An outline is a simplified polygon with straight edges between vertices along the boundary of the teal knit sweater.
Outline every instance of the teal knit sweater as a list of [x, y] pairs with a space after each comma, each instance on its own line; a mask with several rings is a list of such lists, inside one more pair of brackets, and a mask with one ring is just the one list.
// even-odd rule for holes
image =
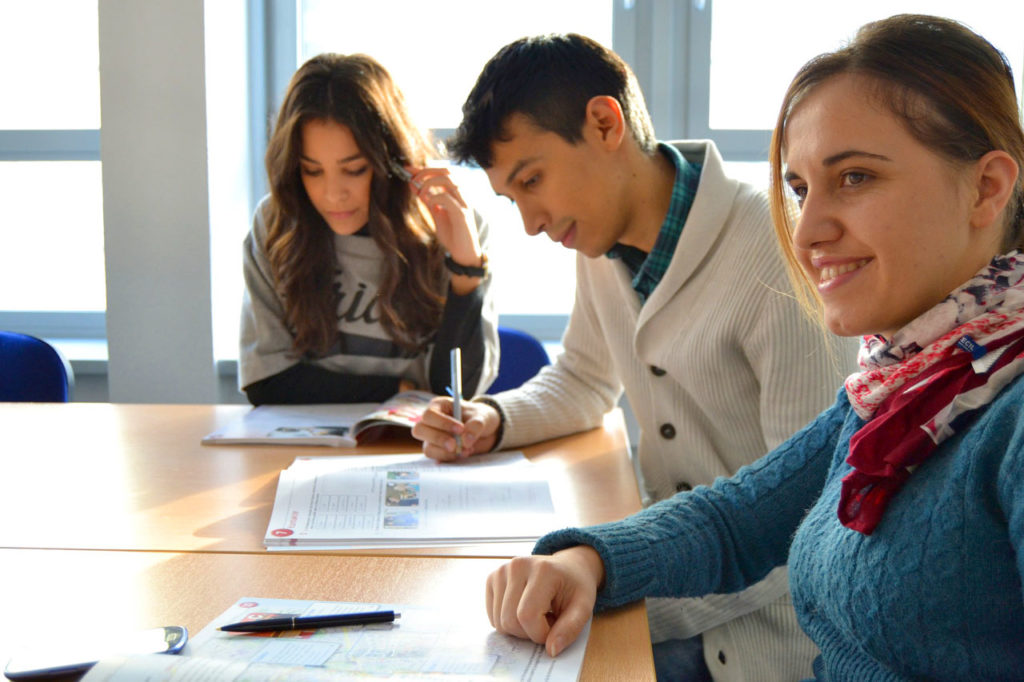
[[759, 580], [774, 567], [788, 562], [794, 605], [802, 627], [822, 650], [814, 668], [818, 679], [832, 682], [911, 679], [978, 680], [1024, 679], [1024, 380], [1023, 376], [1008, 386], [968, 429], [945, 441], [913, 474], [891, 502], [878, 526], [870, 537], [843, 527], [836, 516], [842, 477], [852, 469], [846, 462], [851, 435], [863, 425], [841, 391], [835, 404], [776, 450], [728, 479], [678, 495], [619, 522], [552, 533], [539, 540], [534, 553], [547, 554], [576, 544], [590, 544], [600, 552], [606, 568], [605, 586], [598, 596], [598, 610], [653, 596], [689, 596], [736, 591]]

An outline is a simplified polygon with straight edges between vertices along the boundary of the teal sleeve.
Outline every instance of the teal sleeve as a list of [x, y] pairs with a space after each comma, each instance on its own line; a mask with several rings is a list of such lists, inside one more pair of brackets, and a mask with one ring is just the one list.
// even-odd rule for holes
[[540, 539], [533, 552], [545, 555], [574, 545], [589, 544], [599, 552], [605, 565], [605, 585], [598, 596], [597, 609], [609, 608], [647, 597], [691, 597], [739, 591], [759, 581], [775, 567], [786, 564], [791, 540], [806, 511], [821, 493], [844, 423], [852, 413], [843, 393], [838, 401], [817, 419], [766, 456], [738, 471], [731, 479], [719, 478], [710, 486], [699, 486], [690, 492], [680, 493], [619, 522], [585, 528], [560, 530]]

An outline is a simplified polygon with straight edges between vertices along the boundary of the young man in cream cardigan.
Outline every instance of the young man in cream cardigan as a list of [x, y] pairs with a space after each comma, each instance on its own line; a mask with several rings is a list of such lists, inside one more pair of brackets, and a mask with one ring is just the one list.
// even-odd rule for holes
[[[712, 141], [657, 142], [635, 77], [618, 55], [586, 37], [571, 34], [521, 39], [501, 49], [484, 68], [463, 109], [464, 118], [448, 148], [456, 160], [480, 164], [495, 191], [517, 203], [528, 235], [542, 234], [578, 252], [576, 299], [557, 360], [519, 388], [462, 404], [462, 424], [452, 418], [450, 398], [436, 398], [412, 434], [424, 442], [424, 454], [442, 461], [498, 449], [512, 448], [596, 427], [624, 389], [641, 431], [637, 456], [646, 492], [653, 502], [732, 473], [781, 443], [830, 404], [842, 379], [820, 331], [805, 318], [793, 298], [771, 228], [766, 194], [728, 177]], [[785, 567], [744, 592], [685, 600], [649, 599], [648, 607], [659, 679], [792, 680], [810, 676], [816, 649], [799, 628], [789, 599]]]

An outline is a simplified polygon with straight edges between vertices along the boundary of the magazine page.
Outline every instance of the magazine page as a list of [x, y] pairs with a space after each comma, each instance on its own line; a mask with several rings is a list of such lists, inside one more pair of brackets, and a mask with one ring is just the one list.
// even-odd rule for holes
[[368, 442], [374, 440], [381, 434], [376, 431], [392, 427], [412, 428], [421, 418], [429, 403], [436, 396], [432, 393], [421, 391], [406, 391], [397, 394], [388, 400], [363, 415], [354, 426], [353, 431], [356, 438], [361, 442]]
[[[243, 597], [194, 637], [183, 654], [102, 660], [84, 679], [88, 681], [153, 680], [275, 680], [290, 679], [321, 680], [386, 678], [408, 680], [433, 680], [451, 677], [463, 680], [571, 681], [579, 678], [589, 632], [589, 623], [579, 638], [555, 659], [548, 656], [540, 644], [496, 633], [488, 622], [482, 607], [465, 610], [397, 605], [248, 598]], [[370, 611], [395, 610], [402, 615], [393, 623], [262, 633], [229, 633], [218, 630], [221, 625], [284, 616], [303, 616]]]
[[298, 458], [280, 475], [275, 502], [265, 539], [266, 546], [293, 549], [312, 548], [387, 547], [535, 539], [563, 525], [554, 512], [549, 486], [542, 468], [531, 464], [520, 452], [503, 452], [472, 457], [457, 463], [438, 463], [421, 455]]
[[369, 412], [377, 408], [377, 404], [358, 403], [352, 404], [290, 405], [263, 405], [253, 408], [242, 417], [209, 434], [202, 439], [202, 444], [263, 444], [322, 445], [340, 447], [354, 447], [357, 443], [353, 430], [356, 423]]

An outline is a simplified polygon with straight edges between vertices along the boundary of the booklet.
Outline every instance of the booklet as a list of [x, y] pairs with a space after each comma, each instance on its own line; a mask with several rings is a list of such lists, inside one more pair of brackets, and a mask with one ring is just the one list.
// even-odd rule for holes
[[[194, 636], [181, 655], [158, 654], [102, 659], [83, 679], [87, 681], [162, 680], [328, 680], [374, 678], [413, 680], [457, 679], [462, 680], [573, 681], [579, 678], [590, 628], [589, 622], [579, 638], [554, 659], [548, 656], [541, 645], [495, 632], [488, 622], [483, 608], [477, 605], [471, 610], [396, 605], [252, 598], [242, 598]], [[302, 616], [368, 611], [393, 610], [402, 614], [394, 623], [266, 633], [231, 634], [217, 630], [227, 623], [295, 615]]]
[[439, 463], [422, 455], [387, 455], [323, 457], [299, 457], [281, 473], [265, 540], [268, 550], [373, 548], [445, 545], [484, 542], [530, 541], [564, 525], [555, 514], [544, 469], [529, 462], [521, 452], [499, 452], [467, 458], [453, 463]]
[[379, 404], [370, 403], [303, 405], [262, 405], [254, 408], [241, 418], [205, 436], [201, 442], [208, 445], [225, 444], [276, 444], [351, 447], [376, 440], [393, 428], [404, 430], [411, 429], [420, 418], [434, 394], [423, 391], [404, 391]]

